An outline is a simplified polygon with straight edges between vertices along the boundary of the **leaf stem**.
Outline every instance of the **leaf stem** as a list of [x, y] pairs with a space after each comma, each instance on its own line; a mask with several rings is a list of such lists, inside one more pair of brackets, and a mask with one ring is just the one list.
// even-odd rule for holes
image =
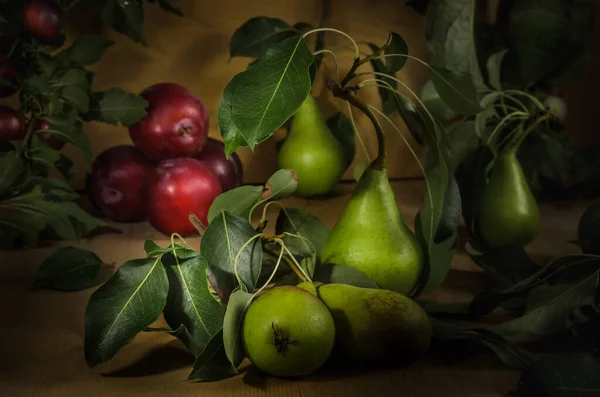
[[515, 141], [507, 143], [509, 150], [518, 150], [518, 149], [522, 143], [531, 132], [535, 130], [540, 124], [552, 118], [552, 114], [548, 113], [537, 119], [529, 126], [527, 128], [521, 135], [516, 137]]
[[302, 267], [298, 262], [294, 256], [281, 239], [276, 239], [275, 242], [278, 242], [286, 252], [289, 257], [297, 267], [304, 277], [300, 279], [303, 281], [313, 282], [312, 281], [310, 277], [307, 273], [306, 273]]
[[370, 164], [371, 162], [371, 157], [361, 136], [356, 125], [355, 120], [353, 114], [352, 107], [349, 102], [346, 102], [347, 108], [349, 113], [352, 126], [355, 134], [358, 139], [361, 146], [365, 154], [365, 157]]
[[334, 96], [345, 100], [355, 107], [363, 112], [371, 121], [375, 129], [378, 145], [378, 155], [371, 164], [375, 169], [384, 170], [386, 166], [386, 155], [385, 138], [383, 130], [377, 118], [368, 106], [362, 100], [358, 99], [351, 88], [342, 87], [339, 83], [332, 80], [327, 81], [327, 87], [331, 90]]
[[500, 121], [496, 126], [488, 138], [485, 144], [489, 145], [497, 133], [501, 130], [502, 126], [513, 118], [517, 118], [517, 116], [523, 116], [528, 117], [528, 114], [524, 112], [518, 111], [513, 112], [507, 115], [502, 119]]
[[[336, 70], [338, 81], [341, 80], [339, 66], [336, 55], [334, 52], [328, 49], [323, 49], [313, 52], [313, 56], [317, 55], [320, 56], [325, 53], [329, 54], [333, 57], [334, 63]], [[317, 57], [319, 58], [314, 58], [317, 59], [321, 59], [321, 57]]]
[[[289, 258], [283, 256], [283, 260], [286, 264], [296, 275], [300, 280], [305, 281], [311, 281], [306, 279], [304, 275], [301, 271]], [[277, 251], [269, 247], [265, 244], [263, 244], [263, 250], [268, 253], [275, 256], [283, 255], [284, 250]], [[285, 245], [281, 239], [277, 243], [281, 246], [282, 244]]]
[[[270, 283], [274, 277], [279, 267], [283, 257], [283, 250], [278, 253], [279, 256], [273, 271], [270, 276], [260, 289], [255, 292], [250, 300], [251, 301], [256, 296], [262, 292]], [[274, 253], [277, 254], [275, 251], [271, 250], [273, 254]]]
[[339, 30], [331, 28], [319, 28], [308, 31], [302, 36], [302, 38], [306, 38], [309, 34], [321, 32], [325, 32], [329, 31], [334, 32], [340, 34], [344, 36], [350, 40], [354, 46], [355, 50], [355, 58], [359, 58], [359, 50], [358, 46], [351, 36]]
[[[325, 31], [321, 30], [323, 31], [318, 32], [317, 35], [315, 49], [315, 53], [312, 55], [318, 55], [315, 59], [315, 64], [317, 71], [319, 68], [322, 60], [322, 56], [323, 52], [321, 52], [325, 46]], [[321, 18], [319, 23], [318, 28], [324, 28], [327, 22], [329, 16], [330, 6], [330, 0], [321, 0]], [[337, 66], [337, 60], [336, 62], [336, 68]]]
[[341, 87], [345, 87], [349, 81], [353, 79], [356, 75], [356, 70], [361, 66], [379, 57], [386, 47], [391, 43], [392, 35], [390, 34], [387, 42], [381, 47], [371, 54], [361, 59], [358, 54], [355, 58], [353, 64], [351, 68], [347, 74], [341, 82]]

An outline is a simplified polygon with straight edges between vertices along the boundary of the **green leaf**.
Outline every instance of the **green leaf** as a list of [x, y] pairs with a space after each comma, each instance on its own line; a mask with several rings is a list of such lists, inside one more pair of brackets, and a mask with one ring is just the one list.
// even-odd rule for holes
[[197, 357], [203, 349], [199, 346], [198, 346], [189, 332], [186, 327], [182, 324], [175, 330], [168, 328], [157, 328], [147, 327], [142, 331], [147, 332], [163, 332], [168, 334], [180, 340], [189, 351], [191, 353], [196, 357]]
[[57, 169], [63, 176], [68, 183], [71, 184], [76, 180], [77, 172], [75, 166], [72, 160], [64, 154], [60, 153], [60, 157], [54, 164]]
[[471, 116], [483, 111], [479, 103], [475, 86], [471, 80], [469, 75], [465, 74], [460, 74], [447, 69], [438, 68], [434, 68], [431, 77], [436, 90], [444, 102], [453, 110], [459, 114], [467, 116]]
[[376, 289], [380, 288], [370, 279], [359, 270], [349, 266], [338, 264], [317, 264], [313, 277], [313, 281], [319, 281], [328, 284], [336, 283], [352, 285], [358, 287]]
[[517, 71], [515, 78], [511, 79], [515, 83], [526, 85], [537, 81], [541, 81], [558, 67], [564, 60], [573, 46], [574, 36], [572, 25], [566, 16], [561, 11], [544, 8], [531, 4], [524, 3], [512, 7], [509, 18], [509, 31], [510, 39], [513, 44], [512, 49], [507, 55], [507, 69]]
[[19, 212], [12, 212], [4, 218], [0, 220], [0, 227], [7, 227], [18, 233], [23, 239], [26, 246], [33, 247], [38, 244], [39, 236], [40, 232], [46, 227], [46, 222], [45, 218], [35, 214]]
[[240, 135], [251, 150], [259, 143], [267, 139], [293, 115], [309, 93], [312, 86], [314, 76], [311, 70], [313, 63], [313, 56], [305, 40], [300, 37], [291, 37], [270, 48], [253, 67], [235, 76], [226, 87], [218, 110], [218, 122], [224, 140], [231, 145], [231, 141]]
[[[426, 36], [431, 56], [431, 65], [435, 68], [450, 70], [457, 74], [466, 76], [465, 80], [469, 80], [474, 87], [483, 87], [483, 81], [477, 58], [473, 32], [473, 27], [475, 16], [475, 0], [440, 0], [431, 3], [427, 11], [426, 20]], [[451, 106], [451, 102], [446, 103]]]
[[79, 291], [93, 286], [96, 280], [102, 264], [100, 258], [92, 252], [74, 247], [68, 246], [57, 250], [53, 253], [41, 264], [36, 273], [35, 284], [40, 287], [63, 291]]
[[453, 161], [453, 169], [456, 170], [462, 164], [464, 160], [478, 148], [479, 144], [479, 140], [475, 131], [475, 125], [473, 121], [466, 121], [466, 122], [455, 124], [447, 128], [447, 133], [451, 143], [451, 157]]
[[4, 192], [13, 185], [13, 183], [17, 180], [24, 170], [24, 166], [22, 158], [16, 156], [16, 152], [10, 151], [3, 154], [0, 158], [0, 192]]
[[146, 240], [144, 243], [144, 249], [146, 253], [149, 258], [156, 257], [161, 255], [172, 251], [173, 250], [172, 246], [162, 247], [161, 247], [151, 240]]
[[422, 107], [417, 108], [409, 99], [402, 95], [395, 94], [393, 97], [393, 102], [397, 110], [401, 116], [409, 131], [417, 143], [423, 146], [425, 139], [426, 131], [428, 127], [426, 120], [429, 120], [429, 116]]
[[[403, 38], [398, 34], [390, 31], [390, 39], [389, 44], [385, 47], [384, 51], [384, 55], [390, 55], [395, 54], [404, 55], [408, 55], [408, 46]], [[385, 64], [389, 74], [394, 75], [402, 69], [406, 63], [408, 58], [405, 57], [395, 56], [385, 58]]]
[[216, 197], [211, 206], [208, 213], [208, 222], [210, 222], [223, 211], [226, 211], [247, 218], [248, 215], [253, 206], [259, 202], [262, 193], [264, 189], [263, 186], [244, 185], [223, 193]]
[[114, 44], [114, 41], [109, 40], [102, 36], [96, 35], [86, 34], [78, 37], [75, 41], [66, 51], [70, 60], [84, 66], [91, 65], [99, 61], [108, 47]]
[[210, 270], [216, 278], [214, 288], [223, 291], [226, 297], [235, 289], [238, 283], [235, 273], [235, 261], [237, 256], [237, 274], [241, 283], [240, 287], [246, 292], [253, 292], [261, 270], [262, 260], [262, 246], [259, 238], [248, 244], [246, 242], [257, 234], [250, 223], [244, 218], [228, 212], [222, 211], [208, 226], [200, 242], [202, 254], [208, 262]]
[[53, 167], [54, 165], [61, 157], [60, 153], [52, 148], [48, 146], [33, 146], [28, 152], [30, 159], [34, 162], [44, 166], [44, 167], [49, 168]]
[[179, 328], [182, 324], [189, 331], [196, 345], [202, 348], [207, 345], [212, 336], [222, 328], [224, 313], [224, 309], [212, 296], [208, 286], [208, 282], [206, 278], [207, 262], [201, 255], [192, 250], [181, 249], [162, 256], [162, 261], [166, 269], [169, 282], [169, 291], [164, 312], [165, 319], [172, 329]]
[[177, 7], [173, 4], [173, 0], [148, 0], [149, 3], [158, 3], [158, 4], [162, 9], [166, 11], [183, 17], [184, 15], [182, 11]]
[[68, 69], [67, 72], [55, 80], [52, 81], [52, 87], [64, 87], [73, 86], [87, 91], [89, 88], [89, 84], [86, 73], [85, 69]]
[[346, 115], [341, 112], [337, 112], [327, 120], [327, 124], [334, 136], [342, 146], [344, 152], [345, 164], [345, 168], [351, 165], [354, 159], [356, 149], [355, 148], [355, 141], [354, 130], [350, 121]]
[[42, 72], [48, 77], [53, 75], [53, 74], [60, 65], [60, 61], [54, 57], [50, 54], [42, 52], [36, 53], [36, 58], [39, 66]]
[[532, 290], [528, 299], [529, 310], [522, 316], [491, 327], [490, 329], [501, 334], [511, 334], [523, 332], [528, 332], [539, 335], [550, 335], [563, 331], [567, 328], [569, 316], [578, 308], [589, 302], [595, 296], [598, 286], [600, 270], [587, 277], [567, 285], [558, 285], [550, 287], [543, 285]]
[[[429, 244], [425, 253], [425, 268], [422, 276], [425, 281], [422, 292], [423, 294], [427, 294], [437, 289], [444, 281], [450, 269], [452, 261], [457, 249], [458, 243], [458, 234], [455, 230], [454, 234], [439, 243]], [[418, 238], [420, 233], [416, 231]], [[420, 225], [417, 221], [415, 224]]]
[[[393, 92], [383, 87], [379, 87], [378, 90], [381, 100], [384, 113], [390, 114], [397, 110], [398, 105], [395, 101]], [[374, 59], [370, 62], [374, 72], [379, 73], [390, 74], [386, 65], [382, 59]], [[390, 78], [383, 76], [378, 75], [377, 78], [378, 78], [389, 84], [392, 89], [396, 89], [396, 81]], [[379, 49], [375, 44], [367, 43], [370, 49], [374, 54]]]
[[131, 126], [147, 116], [146, 108], [148, 107], [148, 102], [143, 98], [138, 95], [127, 92], [117, 88], [112, 88], [106, 91], [94, 93], [91, 101], [89, 113], [85, 116], [88, 121], [99, 121], [115, 125], [120, 123], [127, 127]]
[[518, 383], [518, 390], [513, 394], [518, 397], [536, 397], [541, 396], [564, 397], [590, 397], [600, 395], [600, 379], [597, 375], [600, 371], [600, 359], [590, 351], [566, 351], [555, 354], [551, 354], [541, 357], [522, 373]]
[[223, 331], [221, 330], [213, 336], [203, 351], [196, 359], [191, 373], [187, 379], [191, 381], [216, 381], [228, 378], [236, 375], [237, 371], [230, 363], [225, 352], [223, 341]]
[[146, 42], [143, 30], [144, 12], [141, 0], [110, 0], [105, 3], [102, 13], [105, 22], [110, 25], [119, 32], [126, 35], [135, 41], [140, 43], [145, 46]]
[[458, 114], [445, 103], [437, 92], [432, 80], [428, 80], [424, 85], [420, 93], [420, 98], [423, 103], [428, 110], [437, 118], [441, 120], [449, 120], [455, 118]]
[[84, 155], [88, 165], [91, 164], [94, 158], [89, 137], [83, 130], [83, 124], [77, 120], [77, 112], [74, 108], [67, 113], [53, 116], [47, 119], [49, 126], [47, 131], [55, 135], [64, 141], [71, 143], [80, 149]]
[[246, 311], [250, 305], [253, 296], [249, 293], [240, 290], [232, 292], [228, 303], [223, 324], [223, 338], [224, 348], [228, 359], [232, 366], [236, 368], [240, 365], [245, 355], [241, 335], [244, 317]]
[[354, 179], [358, 182], [360, 178], [369, 165], [369, 162], [365, 161], [356, 165], [356, 166], [353, 171], [353, 175]]
[[87, 113], [89, 110], [89, 101], [90, 99], [88, 93], [84, 90], [78, 87], [74, 86], [68, 86], [63, 89], [61, 93], [61, 97], [69, 104], [83, 113]]
[[301, 238], [290, 236], [283, 237], [286, 247], [295, 255], [305, 257], [309, 257], [315, 254], [320, 259], [323, 246], [330, 232], [326, 225], [317, 217], [303, 210], [292, 208], [282, 208], [276, 222], [276, 234], [290, 233], [300, 236]]
[[87, 306], [85, 316], [85, 358], [89, 366], [93, 367], [112, 358], [121, 348], [127, 344], [141, 331], [156, 320], [165, 306], [169, 287], [168, 280], [165, 270], [159, 258], [149, 258], [129, 261], [122, 265], [118, 270], [105, 284], [92, 294]]
[[288, 38], [299, 35], [299, 31], [280, 19], [261, 16], [252, 18], [247, 21], [234, 32], [229, 44], [231, 57], [253, 57], [258, 58], [262, 56], [266, 53], [268, 49]]
[[496, 90], [503, 90], [501, 77], [503, 76], [501, 74], [502, 68], [502, 63], [506, 54], [508, 51], [508, 49], [504, 49], [490, 55], [486, 61], [486, 65], [488, 77], [488, 85], [492, 88]]
[[37, 75], [33, 75], [25, 79], [23, 82], [22, 90], [26, 91], [35, 95], [46, 95], [49, 91], [50, 85], [50, 81], [48, 76], [41, 74]]
[[292, 170], [282, 169], [277, 171], [269, 178], [261, 195], [261, 201], [276, 200], [290, 196], [296, 191], [298, 183], [296, 173]]

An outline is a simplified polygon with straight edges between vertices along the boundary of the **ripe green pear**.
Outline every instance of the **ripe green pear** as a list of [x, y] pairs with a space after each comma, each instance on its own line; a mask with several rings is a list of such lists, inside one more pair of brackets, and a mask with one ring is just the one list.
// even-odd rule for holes
[[353, 267], [361, 271], [381, 288], [409, 295], [415, 287], [423, 270], [423, 253], [415, 236], [403, 221], [385, 170], [379, 169], [373, 164], [366, 169], [356, 186], [349, 202], [342, 215], [336, 223], [324, 245], [322, 252], [322, 262], [326, 264], [340, 264]]
[[515, 149], [511, 149], [498, 155], [490, 173], [488, 181], [483, 191], [475, 216], [475, 227], [476, 237], [484, 243], [488, 248], [497, 248], [507, 245], [526, 245], [534, 239], [539, 230], [540, 215], [537, 203], [529, 187], [521, 166], [517, 159]]
[[309, 94], [293, 117], [288, 135], [280, 149], [278, 159], [280, 169], [294, 169], [298, 179], [297, 193], [305, 197], [321, 195], [331, 192], [346, 168], [343, 147], [330, 131], [315, 99]]
[[318, 295], [330, 311], [334, 320], [336, 350], [354, 360], [364, 362], [392, 362], [403, 365], [419, 359], [429, 348], [432, 335], [432, 331], [427, 314], [418, 304], [411, 299], [397, 292], [379, 289], [361, 288], [343, 284], [326, 284], [318, 288]]

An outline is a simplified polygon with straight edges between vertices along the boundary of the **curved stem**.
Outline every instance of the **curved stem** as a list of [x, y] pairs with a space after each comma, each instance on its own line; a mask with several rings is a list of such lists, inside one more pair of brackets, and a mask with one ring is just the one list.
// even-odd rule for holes
[[345, 100], [355, 107], [363, 112], [372, 121], [376, 133], [378, 145], [378, 155], [372, 163], [371, 166], [380, 170], [384, 170], [386, 166], [386, 157], [385, 136], [378, 119], [376, 118], [374, 114], [364, 102], [357, 98], [355, 94], [351, 90], [344, 88], [338, 83], [330, 80], [327, 84], [329, 89], [332, 91], [333, 95]]
[[302, 267], [295, 258], [293, 254], [291, 252], [285, 245], [282, 240], [276, 238], [275, 242], [278, 242], [281, 246], [286, 252], [289, 257], [293, 262], [298, 269], [303, 275], [304, 277], [301, 278], [302, 281], [305, 281], [312, 282], [310, 276], [306, 273]]
[[334, 52], [328, 49], [321, 49], [321, 50], [314, 52], [313, 55], [321, 55], [325, 53], [330, 54], [333, 58], [337, 76], [339, 82], [341, 80], [339, 66], [336, 55]]
[[274, 277], [278, 269], [283, 257], [283, 250], [279, 252], [279, 256], [273, 271], [270, 276], [267, 280], [261, 287], [261, 288], [254, 293], [253, 296], [254, 297], [261, 293], [270, 283]]
[[545, 110], [545, 108], [543, 104], [534, 96], [526, 92], [520, 90], [510, 89], [509, 90], [505, 90], [503, 91], [504, 93], [520, 95], [525, 97], [529, 99], [541, 110]]
[[352, 107], [350, 103], [346, 102], [347, 108], [349, 113], [352, 126], [361, 146], [365, 154], [365, 157], [370, 164], [371, 162], [371, 158], [369, 153], [364, 142], [363, 141], [361, 136], [356, 125], [353, 114]]
[[488, 138], [485, 144], [489, 145], [492, 140], [506, 122], [510, 121], [511, 118], [516, 118], [516, 116], [523, 116], [527, 117], [529, 115], [526, 113], [518, 111], [517, 111], [512, 113], [511, 113], [504, 117], [496, 126]]
[[[320, 52], [325, 46], [325, 31], [320, 31], [317, 35], [315, 47], [315, 53], [312, 55], [318, 55], [315, 59], [315, 64], [317, 71], [321, 63], [322, 57], [322, 53]], [[321, 0], [321, 18], [319, 22], [318, 28], [324, 28], [327, 22], [329, 14], [330, 8], [330, 4], [331, 0]]]
[[177, 237], [184, 246], [185, 247], [191, 250], [194, 250], [181, 235], [177, 233], [173, 233], [171, 236], [171, 242], [173, 246], [174, 244], [174, 237]]
[[549, 113], [539, 118], [528, 127], [521, 136], [518, 136], [514, 142], [508, 144], [510, 150], [510, 148], [514, 148], [514, 150], [518, 150], [518, 149], [522, 143], [531, 132], [535, 130], [540, 124], [548, 120], [552, 117]]
[[[305, 279], [304, 275], [289, 258], [285, 257], [282, 259], [286, 264], [296, 275], [300, 280], [305, 281], [311, 281], [306, 279]], [[263, 251], [275, 256], [279, 255], [283, 255], [284, 250], [278, 251], [274, 250], [267, 246], [268, 245], [263, 244]], [[283, 241], [279, 239], [276, 239], [280, 241], [274, 241], [281, 245]]]
[[351, 36], [339, 30], [331, 28], [319, 28], [306, 32], [302, 37], [302, 38], [306, 38], [309, 34], [320, 32], [325, 32], [329, 31], [337, 33], [342, 35], [349, 39], [353, 44], [355, 49], [355, 58], [359, 58], [359, 50], [358, 46]]

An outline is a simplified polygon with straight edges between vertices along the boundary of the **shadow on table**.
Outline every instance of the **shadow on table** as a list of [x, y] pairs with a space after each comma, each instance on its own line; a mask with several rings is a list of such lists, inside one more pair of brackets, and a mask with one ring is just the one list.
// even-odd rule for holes
[[108, 373], [102, 374], [102, 376], [119, 378], [136, 377], [142, 377], [155, 375], [172, 371], [190, 366], [194, 363], [194, 357], [188, 352], [177, 346], [178, 341], [173, 342], [163, 346], [157, 347], [145, 354], [136, 361], [127, 366]]

